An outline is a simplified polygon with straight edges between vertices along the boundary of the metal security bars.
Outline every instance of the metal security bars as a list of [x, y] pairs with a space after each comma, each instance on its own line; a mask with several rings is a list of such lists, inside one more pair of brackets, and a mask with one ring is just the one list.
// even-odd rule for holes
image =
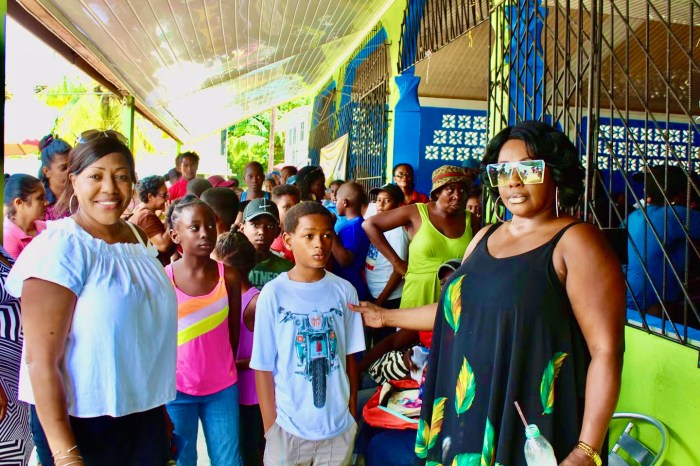
[[388, 114], [389, 46], [384, 28], [379, 23], [345, 65], [341, 78], [340, 108], [323, 119], [311, 130], [309, 150], [312, 164], [318, 164], [322, 148], [345, 134], [349, 135], [347, 174], [346, 179], [352, 179], [364, 185], [368, 189], [382, 184], [386, 162]]
[[578, 1], [554, 0], [500, 3], [490, 9], [492, 74], [489, 84], [489, 124], [492, 133], [509, 124], [528, 119], [540, 119], [561, 128], [576, 144], [586, 168], [586, 194], [578, 214], [621, 239], [618, 251], [625, 265], [628, 289], [628, 323], [683, 344], [700, 347], [700, 129], [700, 2], [694, 0], [594, 0]]
[[482, 22], [488, 19], [490, 1], [486, 0], [408, 0], [402, 23], [398, 70], [401, 74], [416, 63], [450, 43]]

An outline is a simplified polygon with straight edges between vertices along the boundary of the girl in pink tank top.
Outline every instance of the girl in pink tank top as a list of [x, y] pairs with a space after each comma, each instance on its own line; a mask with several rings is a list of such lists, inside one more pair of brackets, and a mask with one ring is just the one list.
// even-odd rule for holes
[[165, 268], [175, 288], [178, 303], [177, 398], [165, 406], [175, 426], [175, 433], [188, 440], [178, 457], [179, 466], [197, 466], [197, 438], [198, 420], [202, 423], [210, 461], [214, 464], [242, 465], [239, 449], [238, 374], [235, 361], [238, 344], [240, 320], [240, 277], [236, 270], [210, 258], [216, 239], [216, 224], [215, 215], [209, 206], [193, 196], [185, 196], [169, 210], [167, 218], [171, 237], [182, 249], [182, 258]]
[[259, 291], [248, 281], [248, 274], [255, 265], [255, 249], [246, 236], [239, 232], [228, 232], [219, 236], [214, 253], [215, 257], [229, 266], [235, 267], [241, 276], [241, 313], [240, 332], [237, 361], [240, 411], [240, 422], [247, 427], [240, 430], [241, 454], [245, 465], [261, 465], [264, 449], [264, 434], [262, 420], [255, 384], [254, 370], [249, 368], [249, 362], [252, 351], [253, 341], [253, 328], [255, 317], [255, 308]]

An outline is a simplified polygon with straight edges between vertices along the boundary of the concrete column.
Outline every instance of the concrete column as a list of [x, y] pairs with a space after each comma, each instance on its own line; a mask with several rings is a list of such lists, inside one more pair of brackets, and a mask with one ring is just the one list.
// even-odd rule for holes
[[[419, 172], [420, 158], [419, 150], [421, 111], [418, 96], [418, 88], [420, 81], [420, 77], [415, 77], [412, 68], [394, 78], [400, 93], [399, 99], [394, 109], [394, 143], [393, 162], [394, 166], [400, 163], [407, 163], [413, 166], [417, 177]], [[387, 172], [391, 173], [391, 167], [387, 167]]]

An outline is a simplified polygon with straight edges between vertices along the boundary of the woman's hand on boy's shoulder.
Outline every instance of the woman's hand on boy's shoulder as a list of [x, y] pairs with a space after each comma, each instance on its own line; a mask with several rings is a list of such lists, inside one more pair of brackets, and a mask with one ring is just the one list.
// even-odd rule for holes
[[383, 315], [384, 309], [368, 301], [360, 301], [358, 305], [348, 303], [348, 306], [352, 311], [361, 313], [365, 325], [374, 328], [380, 328], [385, 326]]

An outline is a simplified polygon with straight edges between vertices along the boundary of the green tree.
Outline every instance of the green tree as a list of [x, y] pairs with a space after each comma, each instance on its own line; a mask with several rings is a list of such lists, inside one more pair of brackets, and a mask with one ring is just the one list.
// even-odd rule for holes
[[[83, 131], [93, 129], [123, 131], [122, 124], [122, 105], [120, 97], [104, 90], [102, 86], [88, 78], [77, 76], [64, 76], [63, 81], [53, 86], [41, 85], [35, 89], [37, 94], [47, 105], [58, 108], [61, 112], [52, 131], [70, 143], [76, 140]], [[136, 121], [134, 128], [133, 150], [135, 154], [143, 152], [150, 153], [154, 151], [153, 145]]]
[[[227, 129], [227, 159], [233, 173], [242, 181], [245, 165], [251, 161], [257, 161], [267, 168], [271, 111], [267, 111], [241, 121]], [[302, 105], [308, 105], [310, 100], [307, 96], [281, 105], [277, 107], [277, 118], [279, 119], [286, 113]], [[284, 139], [282, 133], [276, 131], [275, 138], [274, 163], [276, 164], [284, 161]]]

